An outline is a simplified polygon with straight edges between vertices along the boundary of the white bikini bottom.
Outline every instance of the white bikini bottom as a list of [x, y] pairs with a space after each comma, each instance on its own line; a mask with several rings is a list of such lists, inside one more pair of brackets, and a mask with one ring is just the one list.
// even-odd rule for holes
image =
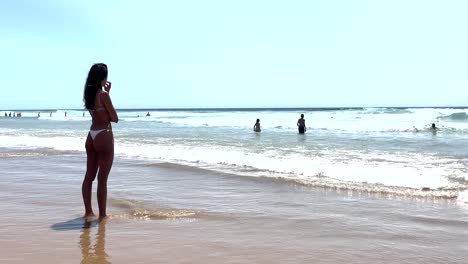
[[100, 132], [107, 130], [108, 129], [102, 129], [98, 130], [90, 130], [89, 133], [91, 136], [94, 141], [96, 137]]

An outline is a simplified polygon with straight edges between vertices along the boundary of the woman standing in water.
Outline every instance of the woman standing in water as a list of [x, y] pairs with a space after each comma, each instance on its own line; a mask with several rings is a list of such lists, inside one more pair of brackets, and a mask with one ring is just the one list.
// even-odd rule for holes
[[85, 213], [84, 217], [94, 216], [91, 203], [92, 189], [92, 184], [97, 175], [98, 180], [97, 193], [97, 198], [99, 209], [99, 217], [102, 218], [106, 217], [107, 183], [108, 176], [112, 166], [114, 153], [114, 143], [111, 122], [118, 123], [118, 117], [110, 98], [109, 94], [111, 87], [111, 83], [107, 81], [108, 71], [106, 64], [100, 63], [93, 65], [90, 70], [85, 84], [83, 101], [92, 118], [92, 122], [85, 146], [87, 155], [87, 167], [85, 177], [82, 186], [82, 193], [85, 209]]

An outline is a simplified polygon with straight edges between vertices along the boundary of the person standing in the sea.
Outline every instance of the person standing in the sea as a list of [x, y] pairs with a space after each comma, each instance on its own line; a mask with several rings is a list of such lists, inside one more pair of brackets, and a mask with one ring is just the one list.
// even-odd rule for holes
[[297, 123], [299, 134], [304, 134], [306, 131], [306, 127], [305, 123], [304, 114], [301, 114], [301, 118], [297, 120], [299, 121]]
[[253, 130], [256, 132], [261, 132], [260, 119], [257, 119], [255, 124], [254, 125]]
[[92, 118], [92, 123], [86, 140], [87, 166], [85, 177], [82, 186], [82, 193], [85, 210], [85, 217], [94, 216], [91, 203], [92, 189], [92, 184], [97, 175], [98, 180], [97, 193], [97, 198], [99, 209], [99, 218], [106, 218], [107, 186], [108, 176], [113, 163], [114, 153], [114, 143], [111, 122], [118, 123], [118, 117], [109, 95], [111, 87], [111, 83], [107, 81], [108, 72], [107, 65], [100, 63], [93, 65], [89, 71], [84, 90], [84, 96], [83, 101]]

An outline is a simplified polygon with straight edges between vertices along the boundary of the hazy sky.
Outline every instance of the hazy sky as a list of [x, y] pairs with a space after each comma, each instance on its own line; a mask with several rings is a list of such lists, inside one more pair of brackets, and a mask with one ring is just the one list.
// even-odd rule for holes
[[104, 62], [109, 66], [109, 80], [113, 83], [111, 95], [116, 108], [217, 107], [313, 107], [336, 106], [385, 106], [468, 105], [468, 69], [468, 1], [394, 0], [290, 1], [258, 0], [133, 1], [100, 0], [1, 0], [0, 5], [0, 109], [49, 108], [81, 108], [83, 88], [87, 73], [93, 63]]

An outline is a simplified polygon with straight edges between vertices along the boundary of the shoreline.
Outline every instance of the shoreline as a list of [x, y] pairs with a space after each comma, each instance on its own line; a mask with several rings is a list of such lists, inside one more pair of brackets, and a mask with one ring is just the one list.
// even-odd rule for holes
[[[364, 263], [465, 263], [468, 258], [467, 238], [468, 210], [450, 203], [424, 202], [352, 195], [291, 184], [219, 173], [168, 166], [157, 167], [141, 161], [116, 159], [109, 180], [108, 210], [110, 217], [103, 223], [93, 222], [87, 229], [79, 217], [83, 211], [80, 191], [84, 168], [84, 155], [53, 155], [38, 157], [17, 157], [0, 160], [0, 167], [4, 172], [0, 186], [0, 208], [4, 213], [0, 226], [0, 262], [15, 263], [48, 263], [60, 258], [66, 262], [105, 263], [304, 263]], [[93, 192], [93, 207], [96, 202]]]
[[[162, 169], [170, 169], [181, 172], [194, 173], [198, 173], [208, 175], [214, 175], [239, 179], [255, 182], [267, 182], [271, 183], [284, 184], [301, 188], [307, 188], [312, 191], [316, 191], [330, 193], [352, 197], [365, 197], [379, 199], [393, 199], [420, 202], [428, 202], [454, 204], [454, 205], [466, 202], [466, 200], [458, 200], [460, 195], [465, 190], [461, 190], [454, 188], [439, 188], [435, 189], [385, 185], [380, 183], [369, 183], [349, 182], [343, 181], [337, 182], [332, 177], [327, 180], [311, 181], [306, 181], [293, 178], [288, 178], [287, 175], [270, 175], [261, 176], [245, 173], [241, 170], [237, 171], [226, 171], [220, 168], [213, 168], [205, 166], [200, 167], [195, 164], [177, 163], [169, 161], [158, 161], [144, 158], [124, 157], [116, 154], [115, 159], [125, 164], [130, 167], [152, 167]], [[85, 158], [85, 152], [76, 150], [58, 150], [46, 148], [28, 149], [16, 149], [0, 148], [0, 157], [5, 158], [33, 157], [50, 156], [57, 156], [64, 155]]]

